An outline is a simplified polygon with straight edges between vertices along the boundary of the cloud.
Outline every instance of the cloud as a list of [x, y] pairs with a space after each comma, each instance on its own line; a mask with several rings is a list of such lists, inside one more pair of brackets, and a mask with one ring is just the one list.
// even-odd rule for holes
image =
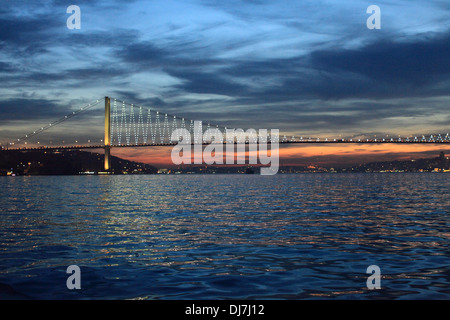
[[11, 63], [4, 62], [0, 61], [0, 73], [5, 73], [14, 71], [15, 69], [11, 64]]
[[115, 28], [104, 31], [100, 30], [87, 30], [83, 29], [79, 32], [66, 32], [59, 34], [58, 41], [53, 45], [72, 48], [79, 50], [81, 48], [86, 49], [90, 49], [94, 48], [101, 51], [103, 48], [112, 49], [127, 47], [132, 42], [139, 40], [140, 32], [136, 30], [123, 28]]
[[170, 69], [166, 69], [170, 75], [174, 76], [183, 80], [183, 84], [176, 86], [185, 91], [193, 93], [211, 94], [231, 96], [237, 97], [246, 93], [247, 86], [235, 82], [231, 79], [227, 79], [216, 73], [212, 72], [196, 72], [192, 70], [180, 71]]
[[141, 68], [150, 67], [158, 67], [161, 61], [166, 61], [168, 53], [166, 50], [158, 48], [157, 46], [150, 42], [137, 42], [130, 45], [125, 46], [116, 50], [117, 56], [125, 62], [139, 64]]
[[147, 107], [156, 108], [159, 110], [166, 105], [166, 102], [162, 99], [157, 97], [149, 98], [143, 97], [139, 94], [134, 91], [120, 90], [115, 90], [113, 93], [114, 97], [113, 98], [121, 99], [121, 101], [128, 101], [134, 103], [135, 105]]
[[450, 92], [450, 58], [448, 54], [450, 50], [450, 32], [446, 32], [403, 41], [393, 41], [379, 40], [367, 44], [356, 49], [347, 49], [337, 48], [322, 50], [316, 50], [306, 55], [287, 59], [270, 59], [259, 61], [238, 61], [221, 70], [221, 74], [225, 74], [238, 79], [246, 79], [251, 83], [257, 81], [264, 83], [262, 79], [267, 79], [267, 85], [262, 85], [259, 91], [253, 87], [250, 93], [260, 100], [277, 102], [317, 98], [323, 100], [357, 98], [373, 98], [378, 99], [410, 96], [411, 97], [446, 95]]
[[[408, 40], [376, 40], [354, 49], [337, 48], [316, 50], [311, 53], [290, 58], [244, 59], [239, 58], [223, 60], [213, 58], [205, 59], [187, 58], [183, 53], [178, 57], [177, 52], [158, 47], [150, 42], [135, 43], [118, 51], [118, 57], [130, 64], [147, 70], [161, 69], [170, 75], [183, 81], [175, 87], [186, 92], [229, 96], [248, 103], [304, 101], [317, 98], [325, 101], [357, 98], [370, 99], [382, 99], [404, 97], [424, 97], [448, 94], [450, 87], [450, 59], [447, 53], [450, 48], [450, 32], [437, 34], [430, 34]], [[187, 46], [184, 51], [190, 51]]]
[[45, 118], [43, 119], [51, 118], [55, 117], [55, 114], [61, 114], [61, 105], [55, 100], [38, 99], [28, 98], [14, 98], [6, 100], [0, 100], [0, 112], [1, 116], [0, 121], [6, 123], [10, 121], [19, 120], [40, 119]]
[[357, 49], [341, 49], [317, 51], [312, 53], [310, 61], [317, 70], [339, 74], [341, 71], [359, 75], [387, 85], [404, 85], [418, 88], [435, 84], [443, 80], [448, 80], [450, 72], [450, 32], [442, 34], [429, 34], [404, 41], [380, 40]]
[[60, 23], [56, 17], [44, 15], [33, 15], [35, 16], [24, 17], [20, 17], [18, 22], [17, 17], [8, 17], [0, 18], [0, 47], [3, 53], [8, 53], [21, 56], [29, 56], [48, 52], [48, 48], [52, 45], [54, 40], [52, 36], [53, 29]]

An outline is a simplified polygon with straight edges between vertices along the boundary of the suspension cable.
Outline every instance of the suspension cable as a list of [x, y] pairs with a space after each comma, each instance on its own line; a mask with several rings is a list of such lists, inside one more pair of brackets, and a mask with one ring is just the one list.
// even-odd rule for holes
[[53, 127], [58, 125], [75, 116], [92, 108], [100, 103], [102, 99], [98, 100], [95, 100], [95, 102], [90, 103], [79, 109], [51, 123], [34, 131], [19, 138], [15, 141], [8, 144], [8, 146], [14, 145], [16, 143], [23, 142], [34, 136], [35, 136]]

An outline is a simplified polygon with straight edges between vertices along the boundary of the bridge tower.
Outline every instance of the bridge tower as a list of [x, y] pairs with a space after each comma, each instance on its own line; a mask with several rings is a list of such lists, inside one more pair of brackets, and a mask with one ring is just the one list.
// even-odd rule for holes
[[110, 151], [111, 147], [110, 134], [111, 130], [110, 109], [110, 99], [109, 97], [105, 97], [105, 121], [104, 142], [104, 150], [105, 148], [104, 157], [104, 169], [107, 173], [111, 169], [110, 162]]

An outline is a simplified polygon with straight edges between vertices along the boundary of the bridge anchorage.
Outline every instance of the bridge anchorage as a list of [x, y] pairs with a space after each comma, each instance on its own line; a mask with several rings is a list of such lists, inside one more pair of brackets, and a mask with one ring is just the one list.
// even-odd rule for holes
[[[165, 114], [155, 110], [127, 103], [105, 96], [104, 101], [104, 137], [101, 144], [80, 145], [36, 146], [30, 146], [20, 147], [19, 144], [24, 142], [26, 145], [28, 139], [54, 127], [101, 103], [102, 99], [90, 104], [28, 134], [10, 143], [5, 147], [1, 147], [0, 151], [17, 150], [46, 150], [50, 151], [63, 150], [92, 149], [104, 149], [104, 170], [109, 173], [111, 169], [111, 148], [140, 147], [173, 146], [178, 145], [180, 141], [172, 141], [171, 136], [176, 129], [186, 129], [193, 138], [191, 145], [196, 145], [200, 144], [207, 145], [211, 143], [202, 137], [205, 130], [217, 128], [223, 133], [233, 129], [199, 121], [195, 121]], [[328, 144], [341, 143], [372, 144], [392, 143], [405, 144], [450, 144], [450, 134], [441, 134], [392, 138], [343, 138], [336, 139], [290, 136], [292, 137], [280, 136], [273, 140], [270, 134], [264, 137], [259, 136], [259, 141], [269, 144], [273, 143], [286, 144], [317, 144], [324, 143]], [[258, 142], [258, 138], [244, 133], [244, 136], [234, 136], [231, 141], [228, 137], [219, 143], [215, 141], [212, 143], [234, 144], [249, 144]]]

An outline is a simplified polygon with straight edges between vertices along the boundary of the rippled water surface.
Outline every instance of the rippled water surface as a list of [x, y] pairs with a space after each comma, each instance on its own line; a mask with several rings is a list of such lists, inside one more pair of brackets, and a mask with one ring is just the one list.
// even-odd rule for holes
[[[291, 299], [450, 299], [450, 219], [449, 174], [398, 174], [308, 174], [265, 176], [253, 175], [156, 175], [108, 176], [0, 177], [0, 298], [63, 299]], [[81, 267], [81, 290], [68, 290], [66, 286], [66, 267], [74, 264]], [[368, 290], [366, 285], [368, 265], [378, 265], [381, 270], [381, 290]]]

